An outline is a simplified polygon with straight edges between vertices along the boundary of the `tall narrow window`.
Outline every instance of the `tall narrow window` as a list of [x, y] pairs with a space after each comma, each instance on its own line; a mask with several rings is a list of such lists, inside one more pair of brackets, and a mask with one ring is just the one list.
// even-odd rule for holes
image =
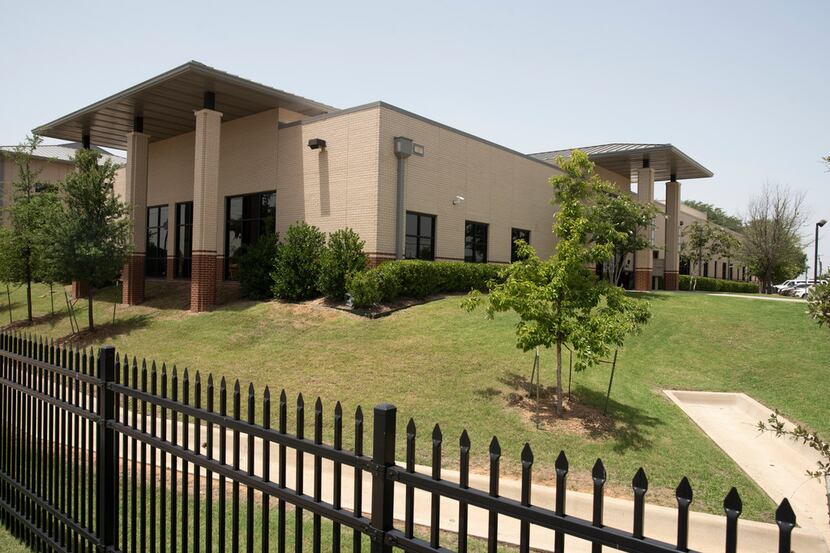
[[175, 278], [190, 278], [192, 271], [192, 252], [193, 202], [176, 203], [175, 268]]
[[511, 262], [514, 262], [518, 260], [518, 253], [516, 245], [516, 240], [522, 240], [528, 244], [530, 244], [530, 231], [521, 229], [513, 228], [511, 232]]
[[168, 205], [161, 206], [149, 207], [147, 211], [147, 236], [145, 260], [145, 271], [147, 276], [156, 277], [165, 277], [167, 273], [167, 245], [168, 223]]
[[703, 275], [704, 277], [708, 277], [709, 275], [709, 263], [707, 262], [703, 262]]
[[435, 236], [435, 224], [436, 216], [413, 212], [407, 212], [406, 217], [406, 232], [405, 255], [406, 259], [411, 259], [434, 260]]
[[465, 262], [478, 262], [483, 263], [487, 262], [488, 228], [487, 224], [468, 221], [465, 224]]
[[276, 228], [276, 193], [271, 191], [240, 196], [228, 197], [226, 203], [225, 278], [235, 280], [238, 272], [238, 256], [244, 252], [247, 246], [252, 245], [258, 241], [260, 237], [268, 233], [274, 233]]

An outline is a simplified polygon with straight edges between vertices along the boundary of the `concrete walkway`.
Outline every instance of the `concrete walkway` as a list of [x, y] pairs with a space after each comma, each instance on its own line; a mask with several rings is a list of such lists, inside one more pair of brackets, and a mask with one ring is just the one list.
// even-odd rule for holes
[[734, 293], [709, 293], [708, 296], [727, 297], [757, 300], [775, 301], [797, 303], [804, 303], [807, 301], [800, 298], [780, 297], [765, 295], [734, 294]]
[[[725, 518], [721, 516], [692, 512], [690, 518], [690, 548], [703, 552], [718, 552], [724, 550]], [[775, 525], [750, 521], [741, 521], [739, 527], [739, 551], [749, 553], [777, 552], [778, 529]], [[676, 512], [674, 508], [646, 505], [645, 532], [648, 537], [671, 543], [676, 539]], [[604, 514], [606, 525], [630, 531], [633, 518], [633, 502], [606, 497]], [[798, 528], [793, 535], [793, 551], [827, 553], [827, 548], [821, 535], [809, 528]], [[567, 513], [590, 521], [592, 510], [592, 495], [569, 490], [567, 502]], [[441, 499], [440, 529], [452, 532], [458, 531], [458, 503], [452, 500]], [[470, 536], [486, 538], [488, 533], [488, 516], [486, 511], [470, 507], [468, 527]], [[519, 541], [519, 522], [513, 519], [500, 516], [498, 539], [505, 544], [517, 545]], [[414, 515], [416, 525], [429, 526], [431, 497], [428, 493], [416, 491]], [[553, 551], [553, 532], [533, 526], [531, 530], [531, 547], [541, 551]], [[342, 476], [342, 506], [347, 511], [353, 508], [354, 471], [344, 466]], [[532, 486], [532, 503], [549, 508], [554, 506], [555, 488], [547, 486]], [[322, 499], [331, 503], [333, 492], [333, 463], [324, 460], [322, 464]], [[303, 464], [304, 492], [309, 495], [313, 487], [313, 456], [305, 454]], [[519, 499], [521, 486], [519, 480], [501, 479], [501, 496]], [[396, 483], [395, 498], [395, 517], [399, 522], [404, 520], [405, 486]], [[293, 489], [295, 484], [295, 456], [293, 450], [288, 449], [286, 468], [287, 472], [287, 486]], [[589, 552], [591, 548], [589, 543], [573, 538], [566, 538], [567, 550], [574, 553]], [[365, 512], [371, 509], [371, 475], [363, 473], [363, 503]], [[487, 491], [489, 479], [486, 475], [472, 474], [470, 478], [470, 487]], [[262, 475], [261, 457], [262, 441], [254, 439], [255, 475]], [[276, 481], [278, 466], [277, 445], [271, 444], [271, 480]], [[240, 467], [247, 467], [247, 439], [243, 436], [240, 442]], [[444, 470], [441, 475], [445, 480], [459, 482], [457, 471]], [[215, 429], [213, 458], [219, 458], [219, 431]], [[228, 431], [226, 459], [232, 459], [232, 433]], [[199, 449], [202, 454], [210, 453], [203, 447], [207, 430], [203, 427]], [[417, 465], [416, 471], [429, 474], [431, 468]], [[194, 427], [191, 423], [189, 430], [191, 441], [189, 448], [193, 448]], [[182, 436], [181, 423], [177, 435]], [[192, 474], [192, 463], [188, 470]]]
[[[666, 395], [678, 406], [778, 504], [786, 496], [790, 501], [800, 526], [822, 534], [830, 544], [830, 525], [826, 493], [824, 483], [807, 475], [806, 470], [815, 470], [820, 457], [816, 451], [787, 437], [776, 437], [773, 432], [761, 433], [758, 429], [758, 421], [766, 422], [772, 410], [743, 393], [727, 393], [676, 391], [665, 391]], [[794, 426], [787, 421], [789, 428]]]

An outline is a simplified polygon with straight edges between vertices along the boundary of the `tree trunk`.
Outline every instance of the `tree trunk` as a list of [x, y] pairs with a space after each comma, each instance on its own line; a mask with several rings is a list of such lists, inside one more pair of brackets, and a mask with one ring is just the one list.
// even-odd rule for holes
[[92, 286], [89, 286], [88, 289], [88, 327], [90, 331], [94, 330], [93, 303], [93, 293]]
[[556, 345], [556, 383], [557, 405], [557, 415], [561, 418], [563, 415], [563, 398], [562, 375], [562, 340], [558, 338]]
[[29, 277], [27, 280], [27, 319], [29, 324], [33, 324], [32, 296], [31, 289], [31, 280]]

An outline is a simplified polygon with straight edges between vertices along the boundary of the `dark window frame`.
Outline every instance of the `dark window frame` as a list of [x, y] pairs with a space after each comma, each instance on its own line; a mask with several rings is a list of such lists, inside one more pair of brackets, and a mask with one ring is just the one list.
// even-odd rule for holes
[[[407, 231], [405, 235], [405, 246], [404, 250], [406, 259], [415, 259], [435, 261], [436, 239], [436, 234], [437, 216], [433, 214], [413, 211], [406, 211], [407, 223]], [[411, 257], [406, 255], [406, 244], [411, 236], [415, 238], [416, 257]], [[414, 215], [417, 219], [416, 228], [416, 234], [410, 234], [408, 231], [408, 220], [410, 215]], [[430, 252], [430, 256], [421, 256], [422, 250], [421, 241], [429, 239], [431, 243]], [[423, 232], [421, 226], [424, 217], [431, 220], [430, 236], [428, 238]]]
[[[488, 263], [489, 231], [489, 224], [475, 221], [467, 220], [465, 223], [465, 254], [464, 258], [465, 262]], [[471, 225], [483, 227], [484, 231], [482, 240], [481, 236], [471, 235], [468, 231]], [[471, 254], [467, 253], [469, 240], [472, 242], [470, 248]], [[481, 255], [481, 259], [477, 259], [477, 249]], [[481, 249], [483, 241], [483, 251]]]
[[[273, 213], [273, 228], [269, 230], [276, 233], [276, 190], [265, 190], [257, 192], [241, 194], [237, 194], [225, 197], [225, 223], [224, 246], [224, 274], [223, 276], [225, 280], [235, 280], [231, 274], [232, 258], [233, 254], [230, 253], [230, 243], [229, 236], [231, 223], [240, 223], [243, 228], [240, 247], [251, 245], [257, 241], [263, 235], [268, 232], [267, 227], [263, 233], [262, 221], [267, 221], [267, 216], [263, 217], [261, 213], [255, 217], [245, 217], [245, 199], [257, 197], [260, 198], [259, 205], [262, 208], [261, 198], [264, 196], [273, 196], [274, 200]], [[244, 228], [246, 223], [257, 223], [257, 238], [249, 242], [244, 242]], [[242, 198], [242, 215], [239, 220], [231, 221], [231, 202], [238, 198]]]
[[[166, 278], [167, 274], [167, 240], [169, 236], [169, 205], [165, 204], [149, 206], [146, 209], [145, 248], [145, 276], [157, 278]], [[150, 222], [151, 218], [151, 211], [158, 210], [155, 225], [151, 226]], [[157, 234], [156, 244], [151, 244], [151, 233], [154, 229]], [[163, 212], [165, 214], [163, 226], [161, 223], [161, 216]], [[162, 245], [161, 234], [162, 228], [164, 231], [164, 240]], [[151, 252], [151, 246], [154, 246], [156, 251]]]
[[[175, 205], [175, 222], [176, 230], [175, 234], [174, 273], [174, 278], [186, 279], [192, 277], [192, 241], [193, 219], [193, 201], [177, 202]], [[189, 248], [186, 247], [180, 248], [183, 230], [185, 234], [184, 236], [185, 244], [189, 243]], [[181, 220], [181, 208], [185, 208], [185, 222]], [[185, 256], [181, 253], [183, 249], [189, 250]]]
[[[517, 250], [515, 242], [520, 239], [524, 240], [529, 246], [530, 242], [531, 232], [530, 230], [513, 227], [511, 230], [511, 263], [512, 263], [518, 260], [517, 254]], [[526, 235], [526, 238], [521, 236], [516, 235], [522, 233]]]

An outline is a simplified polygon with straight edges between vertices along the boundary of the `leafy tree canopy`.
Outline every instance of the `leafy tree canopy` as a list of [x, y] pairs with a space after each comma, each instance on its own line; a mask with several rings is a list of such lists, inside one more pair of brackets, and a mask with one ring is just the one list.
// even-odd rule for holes
[[684, 204], [706, 214], [709, 222], [713, 223], [737, 232], [742, 232], [742, 221], [739, 217], [728, 214], [721, 208], [709, 203], [693, 200], [683, 200]]

